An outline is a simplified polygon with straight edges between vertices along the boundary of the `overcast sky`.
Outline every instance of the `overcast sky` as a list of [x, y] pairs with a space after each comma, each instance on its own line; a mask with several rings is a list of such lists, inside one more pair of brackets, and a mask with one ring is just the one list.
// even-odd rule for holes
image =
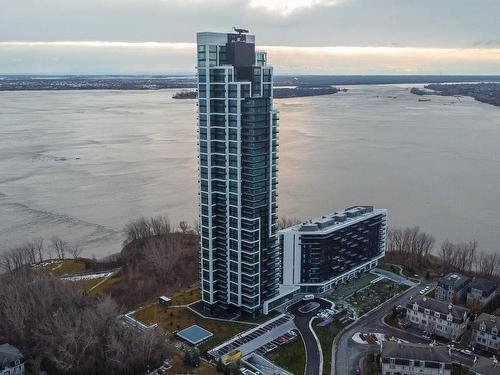
[[256, 35], [258, 47], [267, 49], [276, 73], [351, 74], [500, 74], [500, 0], [192, 0], [0, 0], [0, 73], [192, 73], [195, 64], [194, 47], [196, 31], [230, 31], [233, 26], [246, 27]]

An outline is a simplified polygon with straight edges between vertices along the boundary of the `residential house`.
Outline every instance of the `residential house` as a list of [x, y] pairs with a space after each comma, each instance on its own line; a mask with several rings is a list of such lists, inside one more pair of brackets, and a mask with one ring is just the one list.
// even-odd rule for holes
[[470, 342], [471, 345], [477, 349], [486, 351], [496, 355], [500, 355], [500, 317], [495, 316], [483, 313], [472, 323], [472, 332]]
[[456, 273], [450, 273], [445, 276], [440, 278], [437, 285], [436, 292], [436, 299], [440, 301], [452, 303], [464, 303], [468, 285], [472, 279], [463, 275]]
[[25, 371], [24, 361], [25, 363], [22, 353], [18, 349], [11, 345], [5, 343], [0, 345], [0, 375], [24, 375]]
[[448, 348], [444, 346], [432, 346], [424, 344], [400, 343], [387, 341], [383, 343], [381, 357], [382, 375], [399, 375], [403, 374], [410, 375], [418, 374], [435, 375], [451, 375], [452, 363]]
[[420, 295], [408, 302], [406, 315], [410, 324], [429, 334], [432, 334], [455, 341], [465, 332], [469, 320], [470, 310], [467, 308], [440, 301]]
[[482, 308], [492, 301], [496, 297], [497, 285], [493, 281], [483, 278], [477, 277], [467, 286], [466, 305], [472, 308], [474, 304], [474, 301], [479, 301], [480, 308]]

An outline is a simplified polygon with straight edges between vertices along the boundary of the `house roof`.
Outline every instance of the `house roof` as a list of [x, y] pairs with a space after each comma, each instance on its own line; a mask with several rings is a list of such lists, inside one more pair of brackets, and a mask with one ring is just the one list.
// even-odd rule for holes
[[474, 365], [470, 368], [470, 372], [473, 374], [480, 375], [500, 375], [500, 364], [489, 359], [482, 357], [478, 357], [478, 359]]
[[8, 366], [10, 367], [10, 363], [11, 363], [17, 360], [22, 360], [23, 356], [21, 352], [15, 347], [9, 344], [4, 344], [0, 345], [0, 369], [4, 368]]
[[470, 278], [460, 274], [456, 273], [450, 273], [445, 276], [440, 278], [438, 282], [438, 285], [443, 285], [455, 288], [460, 288], [466, 284], [470, 281]]
[[483, 322], [486, 327], [486, 331], [490, 333], [492, 328], [496, 327], [498, 332], [500, 332], [500, 317], [495, 316], [484, 313], [481, 313], [475, 320], [472, 325], [473, 330], [474, 329], [479, 329]]
[[425, 344], [399, 343], [388, 341], [383, 343], [382, 352], [382, 357], [392, 358], [407, 359], [425, 361], [431, 361], [443, 363], [451, 363], [452, 361], [449, 355], [447, 346], [432, 346]]
[[428, 309], [434, 312], [438, 312], [441, 314], [447, 315], [451, 313], [454, 319], [462, 320], [465, 313], [469, 313], [470, 309], [456, 305], [451, 304], [447, 302], [438, 301], [438, 300], [424, 296], [425, 295], [419, 295], [414, 298], [413, 302], [409, 302], [409, 306], [416, 302], [420, 307]]
[[496, 283], [490, 280], [483, 278], [477, 277], [479, 278], [474, 278], [474, 279], [469, 286], [469, 288], [472, 288], [480, 290], [487, 293], [489, 295], [495, 291], [496, 291], [497, 287]]

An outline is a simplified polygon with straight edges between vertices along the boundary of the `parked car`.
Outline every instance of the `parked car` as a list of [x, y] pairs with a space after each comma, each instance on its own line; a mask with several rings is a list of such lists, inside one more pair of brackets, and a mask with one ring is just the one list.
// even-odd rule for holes
[[467, 355], [472, 355], [472, 352], [469, 350], [464, 349], [459, 351], [462, 352], [460, 353]]
[[307, 294], [309, 295], [306, 295], [301, 299], [305, 301], [308, 300], [313, 300], [315, 298], [313, 294]]

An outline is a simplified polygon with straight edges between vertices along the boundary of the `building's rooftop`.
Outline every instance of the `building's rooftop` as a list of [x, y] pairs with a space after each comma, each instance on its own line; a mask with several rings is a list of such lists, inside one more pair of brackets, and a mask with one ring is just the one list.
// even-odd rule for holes
[[192, 344], [192, 345], [196, 345], [212, 337], [213, 333], [197, 325], [193, 325], [176, 333], [177, 336]]
[[450, 273], [445, 276], [440, 278], [438, 284], [438, 285], [442, 285], [449, 286], [455, 288], [459, 288], [466, 284], [466, 283], [470, 281], [470, 278], [460, 274], [456, 273]]
[[483, 375], [500, 375], [500, 364], [496, 361], [482, 357], [477, 357], [477, 360], [470, 369], [470, 374]]
[[388, 211], [384, 209], [376, 209], [372, 206], [354, 206], [344, 210], [304, 222], [284, 229], [283, 231], [291, 230], [303, 232], [327, 233], [358, 221], [360, 221], [378, 214], [384, 214]]
[[473, 330], [474, 329], [479, 329], [480, 326], [484, 324], [486, 326], [486, 330], [489, 334], [490, 333], [492, 328], [496, 328], [498, 333], [499, 331], [500, 333], [500, 317], [483, 313], [481, 313], [475, 320], [472, 325]]
[[[197, 44], [206, 44], [225, 45], [228, 40], [228, 35], [233, 35], [237, 36], [241, 34], [239, 34], [233, 31], [228, 33], [214, 32], [197, 32]], [[251, 34], [245, 34], [242, 34], [241, 41], [248, 43], [255, 43], [255, 36]]]
[[5, 368], [6, 367], [12, 367], [11, 363], [16, 361], [17, 360], [21, 360], [22, 362], [23, 357], [22, 353], [15, 347], [9, 344], [3, 344], [1, 345], [0, 346], [0, 370]]
[[469, 288], [472, 288], [480, 290], [487, 293], [489, 295], [497, 290], [497, 284], [490, 280], [483, 278], [477, 277], [479, 278], [474, 278], [474, 280], [470, 283]]
[[399, 343], [387, 341], [383, 343], [382, 352], [382, 357], [389, 358], [409, 359], [423, 361], [431, 361], [443, 363], [451, 363], [452, 361], [449, 355], [448, 348], [444, 346], [432, 346], [425, 344]]
[[425, 309], [428, 309], [434, 312], [438, 312], [441, 314], [447, 315], [451, 313], [454, 319], [461, 320], [464, 318], [464, 314], [469, 312], [470, 309], [460, 306], [430, 298], [423, 295], [417, 295], [413, 300], [409, 302], [409, 305], [416, 303], [421, 307]]

